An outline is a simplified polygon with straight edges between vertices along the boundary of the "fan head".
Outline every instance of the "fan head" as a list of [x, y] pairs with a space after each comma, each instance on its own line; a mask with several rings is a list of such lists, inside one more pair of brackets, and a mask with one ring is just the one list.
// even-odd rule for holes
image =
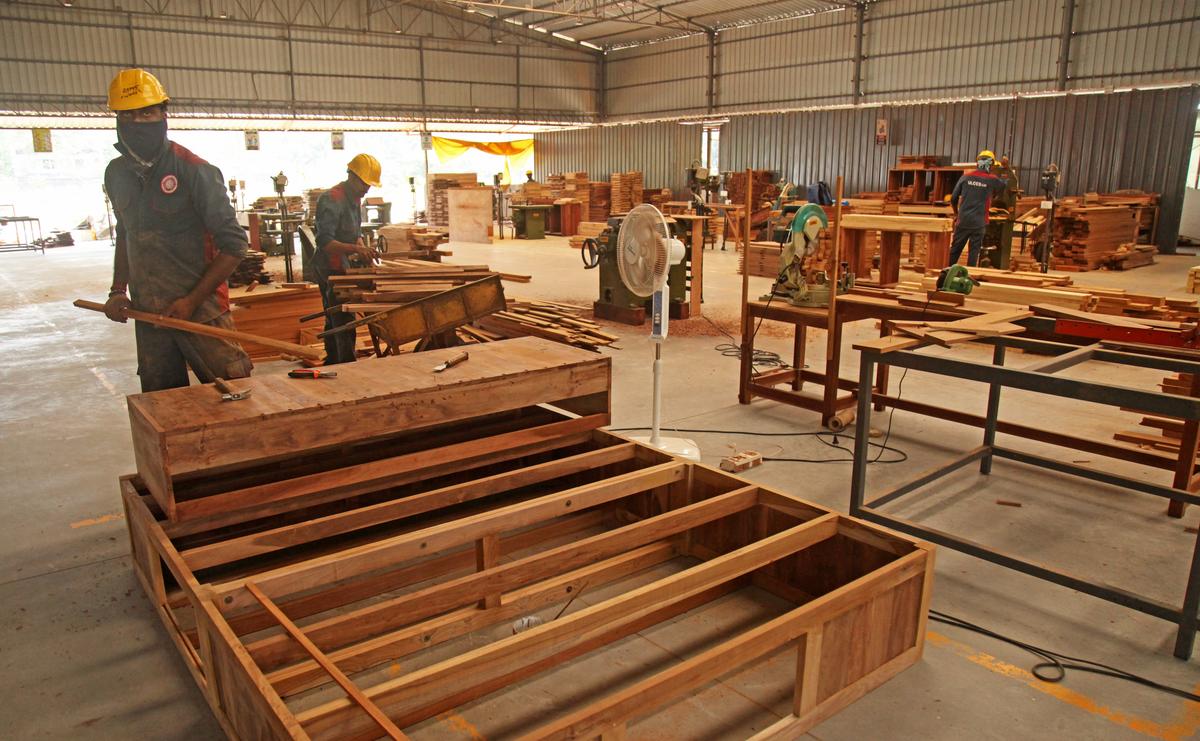
[[637, 296], [649, 297], [666, 283], [671, 253], [670, 234], [664, 216], [652, 204], [641, 204], [630, 211], [621, 222], [617, 240], [619, 273], [627, 288]]

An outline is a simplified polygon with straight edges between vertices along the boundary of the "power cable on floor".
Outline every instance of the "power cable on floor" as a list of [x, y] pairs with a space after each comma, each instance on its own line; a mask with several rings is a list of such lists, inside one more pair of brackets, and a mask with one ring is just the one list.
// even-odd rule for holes
[[1049, 683], [1058, 683], [1064, 680], [1069, 669], [1106, 676], [1130, 682], [1195, 702], [1200, 702], [1200, 696], [1189, 691], [1169, 686], [1115, 667], [1083, 658], [1073, 657], [1013, 638], [957, 617], [931, 609], [929, 613], [930, 620], [968, 630], [1016, 646], [1044, 660], [1032, 666], [1031, 673], [1040, 680]]

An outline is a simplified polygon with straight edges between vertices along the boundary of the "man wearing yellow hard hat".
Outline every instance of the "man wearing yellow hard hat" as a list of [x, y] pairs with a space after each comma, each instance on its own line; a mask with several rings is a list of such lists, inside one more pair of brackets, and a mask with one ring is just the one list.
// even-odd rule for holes
[[969, 243], [968, 266], [977, 266], [989, 217], [990, 202], [993, 196], [1002, 193], [1008, 186], [1006, 181], [991, 174], [996, 158], [993, 152], [985, 149], [978, 154], [975, 170], [967, 173], [957, 182], [950, 197], [950, 203], [956, 218], [949, 259], [950, 265], [958, 263], [965, 245]]
[[[247, 249], [247, 239], [226, 194], [221, 171], [167, 137], [167, 93], [154, 75], [140, 68], [121, 70], [109, 85], [108, 106], [116, 115], [118, 157], [108, 164], [104, 183], [117, 217], [113, 281], [104, 311], [111, 320], [124, 323], [129, 308], [234, 330], [229, 310], [227, 279], [242, 261]], [[243, 349], [233, 342], [135, 322], [139, 377], [143, 392], [189, 385], [188, 368], [203, 382], [249, 376], [252, 365]]]
[[[370, 265], [379, 254], [365, 245], [361, 235], [360, 203], [371, 186], [380, 187], [381, 165], [376, 158], [368, 154], [358, 154], [347, 164], [347, 178], [323, 194], [317, 202], [316, 219], [314, 272], [322, 293], [323, 304], [326, 310], [325, 330], [331, 330], [354, 320], [354, 315], [346, 312], [328, 310], [341, 304], [334, 295], [329, 276], [344, 274], [351, 261], [361, 260]], [[355, 361], [355, 333], [348, 330], [325, 337], [326, 365]]]

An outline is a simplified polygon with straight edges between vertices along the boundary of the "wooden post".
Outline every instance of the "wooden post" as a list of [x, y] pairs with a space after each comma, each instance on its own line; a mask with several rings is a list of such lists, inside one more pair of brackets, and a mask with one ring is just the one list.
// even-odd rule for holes
[[838, 176], [836, 187], [836, 195], [833, 225], [833, 236], [830, 254], [830, 264], [827, 271], [830, 278], [830, 294], [827, 319], [827, 344], [826, 361], [832, 359], [835, 348], [835, 334], [837, 287], [839, 278], [841, 231], [841, 216], [844, 180], [842, 176]]
[[[498, 535], [493, 533], [485, 535], [476, 541], [476, 571], [480, 572], [496, 567], [499, 563], [500, 540]], [[478, 607], [482, 609], [488, 609], [500, 607], [502, 594], [498, 591], [488, 594], [478, 602]]]
[[748, 308], [749, 255], [748, 254], [751, 230], [751, 215], [753, 200], [753, 191], [752, 170], [748, 168], [746, 172], [747, 181], [746, 192], [746, 212], [744, 228], [742, 283], [741, 302], [741, 323], [742, 327], [741, 348], [741, 375], [740, 402], [744, 404], [750, 402], [748, 390], [749, 375], [752, 374], [752, 361], [753, 329], [750, 324]]

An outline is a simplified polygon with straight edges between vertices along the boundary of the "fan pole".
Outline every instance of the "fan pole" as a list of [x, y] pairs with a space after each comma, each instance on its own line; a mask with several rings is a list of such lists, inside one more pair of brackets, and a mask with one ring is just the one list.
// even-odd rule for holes
[[662, 358], [662, 349], [663, 343], [660, 339], [654, 342], [655, 348], [655, 359], [653, 365], [653, 384], [652, 421], [651, 436], [649, 442], [652, 447], [661, 447], [660, 426], [661, 404], [661, 379], [663, 363]]

